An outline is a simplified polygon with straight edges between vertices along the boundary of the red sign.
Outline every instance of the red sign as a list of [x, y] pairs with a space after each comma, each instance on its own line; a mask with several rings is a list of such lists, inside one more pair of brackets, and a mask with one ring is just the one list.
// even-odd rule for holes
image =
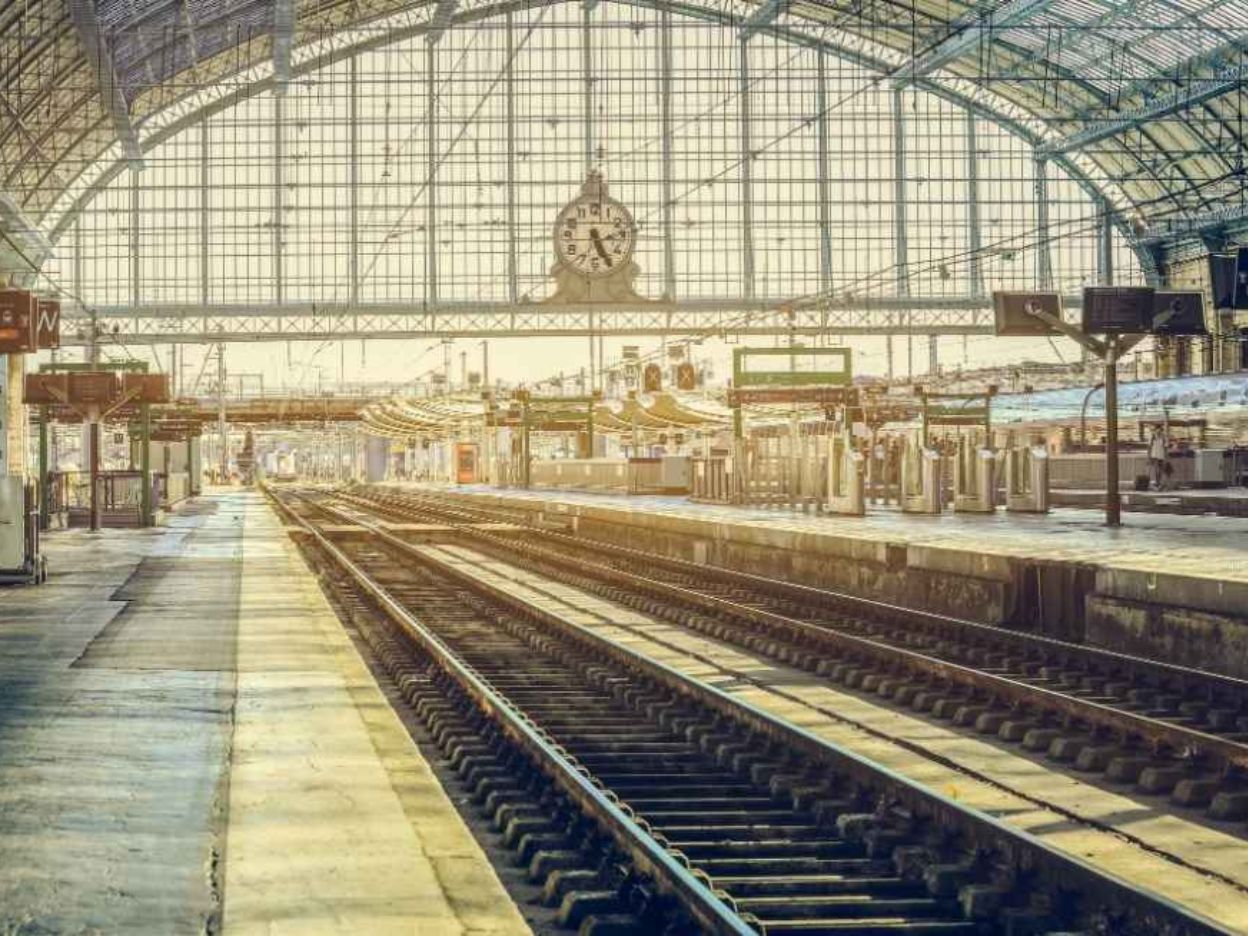
[[41, 349], [56, 349], [60, 347], [60, 300], [46, 299], [39, 299], [37, 303], [37, 320], [36, 325], [37, 347]]
[[37, 349], [36, 325], [37, 321], [36, 309], [37, 301], [33, 294], [26, 291], [9, 289], [0, 291], [0, 353], [28, 353]]

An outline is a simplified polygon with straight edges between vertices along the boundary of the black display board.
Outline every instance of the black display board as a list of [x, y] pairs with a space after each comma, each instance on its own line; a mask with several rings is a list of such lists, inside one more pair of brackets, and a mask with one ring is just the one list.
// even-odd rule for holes
[[993, 293], [995, 332], [998, 336], [1049, 336], [1055, 331], [1048, 323], [1029, 313], [1028, 308], [1037, 308], [1056, 318], [1061, 319], [1061, 301], [1058, 293], [1014, 292], [997, 291]]
[[1084, 334], [1140, 334], [1149, 332], [1152, 326], [1155, 290], [1150, 287], [1098, 287], [1085, 287], [1083, 295], [1082, 322]]
[[1238, 254], [1233, 252], [1225, 254], [1210, 254], [1208, 258], [1210, 289], [1214, 309], [1234, 309], [1236, 291]]
[[1152, 333], [1163, 335], [1202, 335], [1207, 334], [1204, 312], [1203, 293], [1196, 291], [1160, 291], [1155, 292]]

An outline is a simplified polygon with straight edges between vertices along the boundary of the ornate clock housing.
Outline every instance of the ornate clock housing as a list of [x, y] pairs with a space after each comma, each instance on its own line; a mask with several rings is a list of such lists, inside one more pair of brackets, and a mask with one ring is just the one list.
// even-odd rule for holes
[[637, 237], [637, 229], [632, 215], [624, 205], [608, 195], [605, 181], [599, 172], [591, 171], [579, 195], [559, 211], [553, 230], [553, 244], [556, 262], [550, 273], [557, 285], [556, 292], [544, 303], [634, 303], [647, 302], [634, 292], [633, 283], [640, 271], [633, 258]]
[[562, 209], [555, 224], [554, 245], [557, 258], [568, 270], [592, 279], [607, 277], [626, 268], [632, 257], [636, 239], [636, 230], [632, 216], [622, 203], [608, 196], [600, 173], [591, 173], [579, 196]]

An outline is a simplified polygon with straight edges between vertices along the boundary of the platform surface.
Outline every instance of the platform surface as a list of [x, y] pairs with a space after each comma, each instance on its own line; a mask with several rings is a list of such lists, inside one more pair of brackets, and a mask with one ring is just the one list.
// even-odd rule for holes
[[379, 689], [274, 515], [256, 492], [210, 492], [179, 510], [157, 531], [60, 532], [47, 538], [52, 576], [47, 586], [0, 591], [0, 932], [524, 934], [530, 930]]
[[613, 495], [571, 491], [499, 489], [483, 485], [421, 484], [384, 485], [464, 494], [519, 504], [551, 504], [555, 510], [605, 512], [616, 520], [636, 524], [678, 525], [689, 531], [751, 539], [776, 546], [802, 549], [819, 548], [883, 560], [886, 549], [906, 549], [908, 564], [1007, 580], [1014, 574], [1009, 564], [1015, 560], [1075, 563], [1092, 567], [1115, 580], [1101, 590], [1121, 590], [1125, 597], [1167, 588], [1167, 580], [1178, 580], [1176, 592], [1197, 586], [1209, 610], [1241, 615], [1248, 606], [1248, 518], [1126, 513], [1122, 528], [1108, 529], [1097, 511], [1063, 508], [1044, 515], [1011, 514], [1001, 509], [992, 515], [946, 513], [936, 516], [904, 514], [894, 509], [872, 506], [865, 517], [819, 516], [788, 510], [696, 503], [682, 497]]

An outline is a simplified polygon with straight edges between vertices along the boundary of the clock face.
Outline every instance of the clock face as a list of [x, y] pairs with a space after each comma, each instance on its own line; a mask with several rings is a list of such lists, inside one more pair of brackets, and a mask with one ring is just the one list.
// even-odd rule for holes
[[567, 205], [559, 214], [555, 228], [555, 247], [558, 258], [569, 269], [588, 278], [605, 277], [625, 266], [631, 257], [635, 244], [635, 230], [632, 217], [625, 207], [613, 199], [582, 196]]

